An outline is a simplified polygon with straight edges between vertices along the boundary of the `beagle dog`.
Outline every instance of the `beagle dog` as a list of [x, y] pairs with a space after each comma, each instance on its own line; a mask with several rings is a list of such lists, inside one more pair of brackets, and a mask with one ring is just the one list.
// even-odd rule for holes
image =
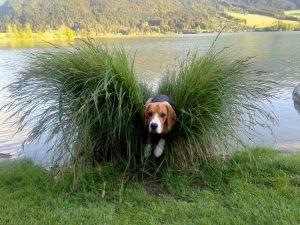
[[144, 157], [147, 158], [151, 155], [151, 145], [152, 147], [154, 137], [158, 137], [158, 143], [155, 149], [154, 154], [157, 158], [161, 156], [163, 152], [165, 144], [165, 139], [166, 135], [170, 132], [176, 123], [177, 118], [174, 106], [172, 102], [168, 96], [164, 95], [159, 95], [149, 99], [146, 103], [146, 107], [144, 113], [144, 125], [147, 131], [147, 141], [144, 153]]

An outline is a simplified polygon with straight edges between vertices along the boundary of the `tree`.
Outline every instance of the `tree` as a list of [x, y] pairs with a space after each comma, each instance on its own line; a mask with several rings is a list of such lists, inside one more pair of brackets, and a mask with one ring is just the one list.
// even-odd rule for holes
[[31, 39], [33, 36], [31, 27], [29, 23], [26, 23], [25, 27], [25, 31], [24, 31], [26, 38], [27, 38]]
[[64, 37], [65, 35], [67, 39], [70, 40], [74, 40], [74, 33], [70, 28], [65, 25], [62, 25], [60, 29], [60, 35], [61, 33]]

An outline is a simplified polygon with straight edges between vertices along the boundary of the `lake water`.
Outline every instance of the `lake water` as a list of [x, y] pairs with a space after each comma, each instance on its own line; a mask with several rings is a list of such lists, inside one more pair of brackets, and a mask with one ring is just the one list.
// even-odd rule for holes
[[[254, 60], [254, 68], [268, 72], [267, 73], [266, 79], [271, 79], [281, 83], [276, 90], [277, 94], [277, 98], [271, 101], [273, 105], [272, 109], [278, 118], [279, 124], [273, 127], [273, 134], [268, 130], [258, 129], [259, 135], [253, 137], [252, 145], [273, 145], [279, 143], [291, 141], [300, 141], [300, 107], [294, 106], [292, 99], [292, 93], [293, 89], [300, 80], [300, 32], [275, 32], [273, 33], [244, 33], [222, 34], [218, 42], [218, 47], [230, 47], [231, 54], [237, 57], [248, 56], [256, 56]], [[118, 45], [122, 44], [126, 50], [136, 53], [136, 71], [138, 75], [155, 85], [166, 71], [168, 67], [176, 66], [176, 59], [180, 59], [189, 53], [199, 49], [200, 53], [206, 51], [215, 39], [216, 34], [206, 34], [204, 35], [189, 35], [166, 37], [135, 37], [113, 38], [104, 38], [98, 41], [110, 45]], [[39, 51], [47, 46], [43, 45], [42, 47], [27, 47], [15, 49], [8, 47], [0, 47], [0, 88], [10, 83], [24, 67], [26, 59], [25, 54], [29, 51]], [[17, 129], [11, 122], [0, 123], [0, 157], [9, 154], [15, 158], [21, 150], [21, 143], [26, 137], [26, 131], [16, 133]], [[41, 143], [34, 143], [29, 146], [25, 146], [25, 151], [29, 157], [33, 158], [37, 161], [41, 162], [45, 154], [46, 147]], [[7, 102], [6, 93], [0, 92], [0, 106]], [[0, 121], [8, 116], [2, 112], [0, 114]]]

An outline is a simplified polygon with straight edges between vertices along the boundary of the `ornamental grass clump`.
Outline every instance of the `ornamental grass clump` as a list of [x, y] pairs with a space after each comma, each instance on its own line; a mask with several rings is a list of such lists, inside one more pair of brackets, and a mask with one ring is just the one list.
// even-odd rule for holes
[[30, 56], [30, 62], [28, 66], [15, 82], [9, 85], [12, 101], [6, 108], [13, 111], [20, 116], [19, 125], [21, 129], [28, 123], [34, 124], [26, 141], [29, 142], [39, 138], [45, 133], [48, 137], [48, 141], [52, 144], [50, 150], [54, 152], [55, 160], [67, 159], [71, 157], [71, 161], [77, 165], [91, 165], [103, 161], [111, 160], [124, 161], [130, 160], [134, 163], [135, 157], [142, 148], [142, 129], [144, 93], [144, 86], [138, 83], [133, 71], [133, 60], [127, 55], [123, 49], [109, 49], [103, 46], [96, 46], [89, 42], [84, 42], [81, 46], [76, 46], [69, 50], [61, 49], [54, 51], [46, 51], [37, 53]]
[[224, 150], [231, 144], [242, 142], [239, 135], [239, 128], [251, 128], [257, 124], [255, 118], [273, 119], [271, 115], [266, 109], [262, 103], [271, 97], [269, 86], [255, 75], [256, 71], [250, 68], [249, 59], [231, 60], [226, 51], [216, 52], [213, 47], [204, 55], [195, 54], [181, 63], [178, 71], [169, 71], [159, 84], [157, 90], [151, 90], [146, 83], [139, 82], [134, 72], [134, 58], [125, 52], [123, 48], [110, 48], [87, 41], [78, 46], [67, 49], [48, 50], [31, 55], [29, 64], [13, 83], [7, 87], [10, 92], [11, 102], [3, 108], [12, 113], [12, 117], [18, 115], [20, 119], [18, 123], [21, 130], [28, 125], [32, 128], [26, 141], [31, 142], [46, 134], [56, 160], [64, 160], [76, 167], [82, 167], [91, 166], [104, 161], [111, 161], [119, 163], [129, 168], [144, 168], [152, 163], [145, 164], [143, 157], [144, 141], [144, 129], [143, 117], [144, 105], [147, 99], [157, 94], [164, 94], [169, 96], [174, 102], [177, 111], [178, 121], [167, 141], [165, 152], [162, 162], [171, 167], [183, 167], [211, 161], [218, 152]]
[[183, 166], [192, 165], [198, 162], [207, 162], [214, 161], [216, 155], [227, 153], [234, 147], [238, 146], [242, 147], [244, 143], [241, 137], [241, 132], [246, 136], [251, 134], [255, 126], [260, 125], [270, 128], [270, 124], [277, 120], [269, 108], [269, 101], [272, 97], [272, 90], [273, 82], [262, 79], [262, 72], [254, 70], [251, 65], [251, 58], [233, 59], [228, 53], [226, 49], [217, 52], [213, 45], [203, 57], [196, 53], [181, 63], [179, 67], [179, 71], [169, 71], [166, 77], [164, 76], [158, 87], [158, 93], [164, 94], [172, 97], [177, 110], [178, 123], [171, 136], [172, 140], [168, 146], [169, 161], [174, 165], [179, 165]]

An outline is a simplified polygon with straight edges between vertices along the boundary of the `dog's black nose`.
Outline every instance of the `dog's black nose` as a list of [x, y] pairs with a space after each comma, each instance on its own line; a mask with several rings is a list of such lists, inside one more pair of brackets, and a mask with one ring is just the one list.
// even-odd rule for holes
[[151, 123], [150, 126], [152, 130], [156, 130], [158, 126], [158, 124], [156, 123]]

